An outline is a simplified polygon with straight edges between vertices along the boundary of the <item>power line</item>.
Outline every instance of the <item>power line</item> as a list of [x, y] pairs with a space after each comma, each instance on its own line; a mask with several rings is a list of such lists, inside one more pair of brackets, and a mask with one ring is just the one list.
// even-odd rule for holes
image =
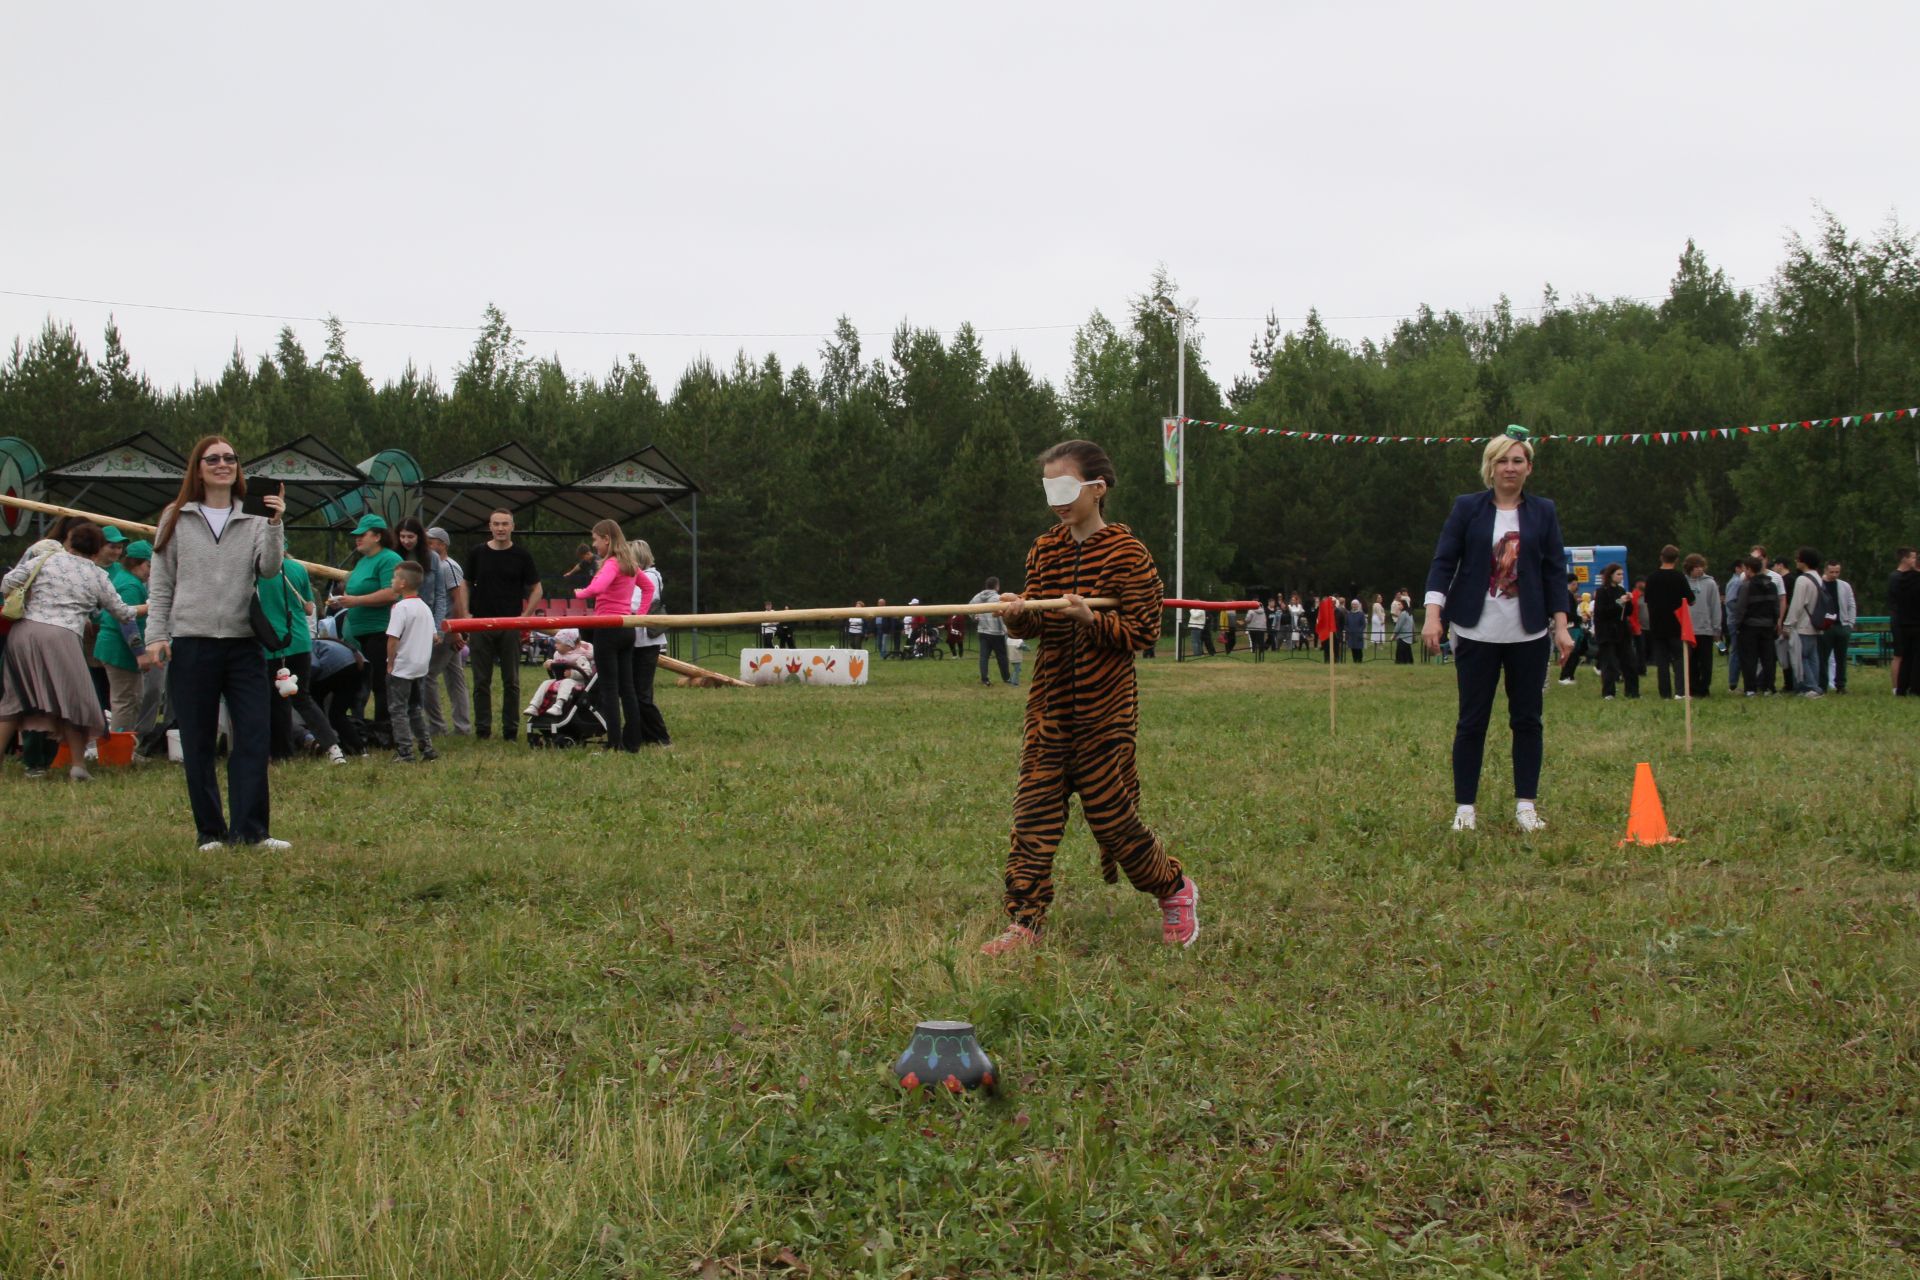
[[[103, 299], [7, 289], [0, 289], [0, 296], [187, 314], [321, 324], [337, 317], [260, 312]], [[546, 328], [514, 327], [515, 334], [534, 336], [581, 336], [637, 338], [744, 339], [822, 339], [836, 336], [830, 331], [770, 332], [642, 331], [610, 329]], [[453, 332], [479, 332], [486, 326], [403, 321], [339, 318], [341, 325]], [[1065, 323], [983, 327], [974, 326], [976, 333], [1020, 332], [1077, 329], [1079, 324]], [[936, 333], [951, 334], [955, 330], [931, 330]]]

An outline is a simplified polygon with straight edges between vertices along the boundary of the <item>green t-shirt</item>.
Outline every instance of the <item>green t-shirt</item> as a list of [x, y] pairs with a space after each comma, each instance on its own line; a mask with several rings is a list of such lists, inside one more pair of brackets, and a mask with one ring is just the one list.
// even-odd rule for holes
[[[372, 557], [361, 559], [351, 571], [344, 587], [344, 593], [350, 595], [371, 594], [390, 587], [394, 570], [403, 560], [397, 551], [384, 549]], [[346, 614], [346, 632], [356, 637], [384, 633], [389, 622], [390, 606], [350, 606]]]
[[[93, 654], [103, 664], [127, 670], [136, 670], [138, 664], [121, 631], [119, 621], [102, 609], [97, 615], [98, 632]], [[123, 602], [136, 607], [148, 602], [148, 586], [116, 561], [108, 567], [108, 574]], [[144, 638], [145, 620], [143, 616], [137, 623], [140, 633]]]
[[312, 652], [313, 647], [310, 621], [306, 612], [306, 603], [313, 600], [312, 584], [306, 571], [295, 559], [283, 559], [283, 574], [279, 577], [259, 581], [257, 585], [258, 598], [269, 623], [277, 630], [289, 627], [290, 643], [283, 649], [270, 652], [265, 656], [278, 659]]

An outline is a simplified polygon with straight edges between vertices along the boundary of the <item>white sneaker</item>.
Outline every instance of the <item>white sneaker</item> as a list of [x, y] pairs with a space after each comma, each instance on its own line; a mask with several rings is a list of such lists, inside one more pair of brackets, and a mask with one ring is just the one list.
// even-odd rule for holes
[[198, 847], [198, 851], [202, 853], [217, 852], [225, 848], [225, 843], [222, 841], [215, 840], [202, 843]]
[[1456, 813], [1451, 825], [1451, 831], [1472, 831], [1476, 829], [1476, 816], [1471, 813]]
[[97, 741], [90, 741], [84, 749], [83, 758], [88, 763], [98, 763], [98, 745]]
[[347, 763], [347, 759], [340, 745], [336, 743], [327, 750], [326, 758], [332, 765], [343, 765]]
[[1573, 686], [1575, 683], [1574, 679], [1568, 678], [1559, 680], [1558, 683], [1563, 686]]
[[1516, 810], [1516, 820], [1518, 825], [1523, 833], [1530, 833], [1544, 830], [1546, 826], [1544, 819], [1533, 809]]
[[288, 841], [269, 837], [256, 842], [253, 847], [264, 852], [286, 852], [291, 850], [292, 846]]

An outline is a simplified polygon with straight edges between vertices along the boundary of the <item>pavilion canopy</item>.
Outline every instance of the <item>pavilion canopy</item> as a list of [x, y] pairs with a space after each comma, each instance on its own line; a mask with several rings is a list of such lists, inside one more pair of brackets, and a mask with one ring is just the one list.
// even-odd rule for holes
[[517, 513], [540, 504], [563, 488], [562, 484], [530, 450], [513, 441], [428, 480], [423, 483], [422, 520], [430, 526], [443, 525], [453, 530], [474, 531], [485, 529], [490, 512], [499, 507]]
[[48, 501], [64, 506], [87, 507], [150, 522], [178, 495], [185, 469], [185, 458], [149, 432], [140, 432], [123, 440], [56, 466], [43, 473]]
[[244, 463], [244, 472], [251, 486], [281, 484], [286, 485], [287, 519], [293, 520], [358, 488], [368, 481], [364, 473], [316, 437], [309, 433]]
[[581, 477], [541, 502], [541, 507], [565, 524], [585, 530], [601, 519], [612, 519], [625, 527], [701, 492], [696, 484], [659, 449], [650, 445], [621, 460]]

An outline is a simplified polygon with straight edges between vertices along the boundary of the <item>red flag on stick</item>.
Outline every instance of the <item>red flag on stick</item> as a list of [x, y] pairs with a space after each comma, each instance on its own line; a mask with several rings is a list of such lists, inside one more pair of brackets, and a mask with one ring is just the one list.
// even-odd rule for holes
[[1336, 633], [1335, 608], [1332, 597], [1322, 597], [1319, 603], [1315, 629], [1317, 639], [1322, 643], [1329, 641]]
[[1698, 642], [1696, 633], [1691, 621], [1690, 606], [1684, 603], [1676, 607], [1676, 612], [1681, 638], [1690, 646], [1696, 646]]

